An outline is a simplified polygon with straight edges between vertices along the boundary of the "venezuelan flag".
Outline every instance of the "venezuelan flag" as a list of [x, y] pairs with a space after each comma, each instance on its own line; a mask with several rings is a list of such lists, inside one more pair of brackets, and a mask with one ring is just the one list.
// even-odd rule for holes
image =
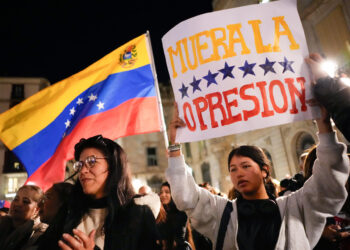
[[32, 182], [46, 190], [54, 183], [64, 180], [66, 161], [73, 158], [74, 146], [81, 138], [85, 138], [99, 134], [112, 139], [131, 135], [161, 131], [162, 127], [154, 78], [152, 72], [147, 36], [142, 35], [120, 47], [80, 72], [41, 91], [0, 115], [0, 138], [7, 147], [15, 153], [25, 167], [28, 174], [27, 182]]

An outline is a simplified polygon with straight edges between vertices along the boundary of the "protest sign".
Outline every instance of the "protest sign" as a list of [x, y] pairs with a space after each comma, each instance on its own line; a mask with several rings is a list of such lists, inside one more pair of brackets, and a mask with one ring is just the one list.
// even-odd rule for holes
[[297, 10], [296, 1], [279, 1], [265, 4], [253, 5], [209, 13], [197, 16], [182, 22], [165, 34], [162, 41], [168, 69], [180, 116], [187, 124], [186, 128], [179, 129], [177, 135], [177, 142], [187, 142], [223, 136], [312, 118], [313, 108], [307, 104], [307, 100], [312, 99], [309, 70], [304, 60], [309, 55], [303, 28]]

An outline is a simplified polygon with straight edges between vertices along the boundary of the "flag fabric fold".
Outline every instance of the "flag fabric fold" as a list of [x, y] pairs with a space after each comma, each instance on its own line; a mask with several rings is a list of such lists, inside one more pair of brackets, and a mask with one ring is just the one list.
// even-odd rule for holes
[[161, 131], [162, 128], [154, 77], [153, 76], [150, 55], [147, 46], [147, 35], [142, 35], [123, 45], [101, 59], [80, 72], [41, 91], [9, 110], [0, 115], [0, 138], [9, 149], [13, 151], [25, 167], [28, 174], [27, 182], [34, 183], [45, 189], [49, 188], [53, 183], [64, 180], [66, 161], [73, 158], [74, 146], [81, 138], [85, 138], [99, 134], [112, 139], [116, 139], [124, 136]]

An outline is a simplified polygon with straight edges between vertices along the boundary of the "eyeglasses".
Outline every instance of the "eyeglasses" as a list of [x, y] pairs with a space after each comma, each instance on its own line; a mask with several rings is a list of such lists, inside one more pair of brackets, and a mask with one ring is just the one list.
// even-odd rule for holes
[[88, 169], [90, 169], [95, 166], [95, 165], [97, 161], [95, 160], [102, 159], [107, 159], [107, 157], [97, 157], [93, 155], [90, 155], [92, 156], [88, 156], [84, 161], [78, 161], [73, 164], [73, 167], [74, 171], [79, 172], [80, 172], [84, 165], [84, 164], [86, 165]]

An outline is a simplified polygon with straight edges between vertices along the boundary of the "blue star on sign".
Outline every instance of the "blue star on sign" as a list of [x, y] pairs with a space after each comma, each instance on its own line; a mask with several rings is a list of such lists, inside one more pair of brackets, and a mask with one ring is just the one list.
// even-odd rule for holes
[[202, 80], [198, 79], [200, 80], [196, 80], [195, 75], [193, 78], [193, 82], [190, 83], [190, 84], [193, 88], [193, 93], [197, 90], [202, 91], [199, 86], [200, 81]]
[[291, 65], [295, 62], [293, 61], [288, 61], [286, 57], [284, 57], [284, 61], [283, 62], [279, 62], [280, 65], [284, 67], [283, 72], [284, 73], [288, 70], [294, 73], [295, 73]]
[[209, 74], [203, 77], [206, 81], [207, 79], [207, 87], [209, 87], [211, 83], [217, 84], [216, 79], [215, 81], [215, 77], [219, 74], [217, 73], [212, 74], [210, 70], [209, 69], [208, 73]]
[[273, 66], [275, 63], [275, 61], [269, 61], [268, 58], [266, 58], [265, 63], [266, 64], [262, 64], [258, 65], [263, 69], [264, 69], [264, 75], [265, 75], [269, 72], [271, 72], [276, 73], [273, 67]]
[[179, 89], [180, 93], [181, 91], [182, 97], [183, 99], [185, 96], [189, 97], [187, 93], [188, 87], [184, 87], [186, 86], [182, 83], [182, 88]]
[[244, 66], [238, 68], [244, 72], [243, 76], [244, 78], [247, 74], [251, 74], [255, 76], [255, 74], [253, 70], [253, 67], [257, 64], [255, 63], [249, 64], [247, 61], [246, 59]]
[[235, 78], [234, 77], [232, 74], [232, 71], [235, 66], [228, 66], [227, 62], [225, 62], [225, 64], [224, 68], [219, 70], [219, 73], [220, 71], [223, 75], [223, 80], [227, 77]]

